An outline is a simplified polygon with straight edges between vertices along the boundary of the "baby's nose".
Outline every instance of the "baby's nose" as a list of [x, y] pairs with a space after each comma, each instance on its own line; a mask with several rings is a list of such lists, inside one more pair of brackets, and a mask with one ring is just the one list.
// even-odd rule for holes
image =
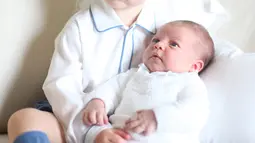
[[162, 44], [155, 44], [154, 47], [155, 48], [159, 50], [165, 50], [165, 46]]

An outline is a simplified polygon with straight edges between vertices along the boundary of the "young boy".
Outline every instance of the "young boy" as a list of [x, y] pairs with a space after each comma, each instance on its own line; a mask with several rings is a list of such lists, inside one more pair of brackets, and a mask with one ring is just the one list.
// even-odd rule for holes
[[[98, 136], [94, 139], [96, 143], [108, 142], [105, 140], [111, 140], [111, 137], [104, 138], [103, 132], [110, 128], [121, 128], [128, 132], [132, 137], [130, 142], [149, 143], [199, 143], [198, 135], [204, 124], [208, 115], [208, 104], [206, 87], [199, 77], [198, 73], [207, 65], [214, 55], [214, 44], [208, 32], [200, 25], [190, 21], [175, 21], [166, 24], [157, 32], [143, 54], [143, 63], [138, 68], [132, 69], [127, 72], [118, 75], [112, 78], [88, 94], [84, 100], [85, 103], [89, 101], [84, 111], [84, 122], [88, 125], [101, 125], [92, 127], [90, 132], [88, 130], [87, 136], [98, 132]], [[107, 114], [113, 113], [109, 118], [113, 126], [108, 125]], [[86, 143], [95, 142], [92, 140], [85, 140]]]

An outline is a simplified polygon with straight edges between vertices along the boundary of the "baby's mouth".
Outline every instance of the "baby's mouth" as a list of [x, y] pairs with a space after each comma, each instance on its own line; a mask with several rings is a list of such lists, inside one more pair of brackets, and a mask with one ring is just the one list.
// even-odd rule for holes
[[162, 59], [156, 54], [155, 54], [151, 56], [151, 58], [155, 58], [161, 60], [162, 62]]

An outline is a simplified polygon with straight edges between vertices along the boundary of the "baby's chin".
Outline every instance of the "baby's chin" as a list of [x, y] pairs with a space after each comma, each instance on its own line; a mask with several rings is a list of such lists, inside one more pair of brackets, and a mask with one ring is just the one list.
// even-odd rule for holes
[[163, 69], [165, 68], [160, 65], [161, 64], [147, 62], [147, 64], [145, 61], [145, 65], [149, 70], [151, 72], [161, 72], [166, 71]]

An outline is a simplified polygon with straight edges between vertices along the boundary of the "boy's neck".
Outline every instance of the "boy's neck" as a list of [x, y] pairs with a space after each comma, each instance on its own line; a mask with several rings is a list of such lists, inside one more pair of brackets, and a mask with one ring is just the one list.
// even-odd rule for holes
[[135, 7], [123, 9], [114, 9], [116, 13], [124, 24], [126, 26], [130, 27], [137, 19], [142, 9], [143, 5], [140, 5]]

